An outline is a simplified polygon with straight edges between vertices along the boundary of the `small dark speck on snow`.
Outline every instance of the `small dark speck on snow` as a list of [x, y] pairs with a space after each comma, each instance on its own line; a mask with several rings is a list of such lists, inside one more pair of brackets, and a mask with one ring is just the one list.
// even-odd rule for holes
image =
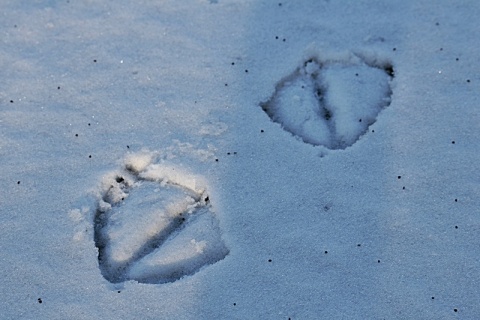
[[397, 179], [401, 179], [401, 178], [400, 174], [398, 177], [397, 175]]
[[17, 184], [20, 184], [20, 181], [17, 181]]
[[42, 304], [41, 303], [43, 302], [41, 298], [39, 298], [37, 299], [38, 303]]
[[268, 262], [272, 262], [272, 259], [269, 259]]
[[10, 100], [10, 103], [14, 103], [14, 101], [12, 100]]
[[384, 70], [390, 77], [394, 77], [395, 73], [393, 68], [392, 66], [388, 66], [384, 68]]

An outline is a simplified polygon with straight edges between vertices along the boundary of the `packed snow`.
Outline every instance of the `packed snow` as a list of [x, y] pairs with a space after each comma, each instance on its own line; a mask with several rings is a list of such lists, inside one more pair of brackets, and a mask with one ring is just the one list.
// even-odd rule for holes
[[102, 273], [109, 282], [116, 283], [132, 280], [148, 283], [161, 283], [175, 281], [186, 275], [193, 274], [205, 266], [223, 259], [229, 253], [222, 240], [217, 220], [210, 209], [210, 200], [200, 177], [165, 163], [154, 164], [155, 155], [147, 152], [136, 154], [128, 154], [124, 169], [107, 175], [102, 180], [102, 188], [97, 196], [98, 202], [94, 223], [95, 233], [94, 240], [99, 252], [98, 259]]
[[[377, 116], [390, 102], [391, 90], [389, 84], [394, 71], [389, 64], [382, 71], [380, 67], [370, 67], [364, 64], [352, 65], [350, 61], [337, 62], [332, 64], [322, 64], [312, 59], [308, 59], [300, 70], [280, 84], [275, 96], [262, 107], [273, 120], [283, 125], [286, 130], [299, 137], [304, 141], [316, 145], [322, 145], [330, 149], [343, 149], [355, 143], [367, 130], [370, 125], [374, 123]], [[391, 75], [387, 71], [391, 70]]]
[[478, 57], [480, 3], [473, 1], [450, 1], [194, 0], [176, 1], [38, 0], [3, 0], [0, 4], [0, 162], [2, 192], [0, 196], [1, 319], [480, 319], [480, 141], [480, 65]]

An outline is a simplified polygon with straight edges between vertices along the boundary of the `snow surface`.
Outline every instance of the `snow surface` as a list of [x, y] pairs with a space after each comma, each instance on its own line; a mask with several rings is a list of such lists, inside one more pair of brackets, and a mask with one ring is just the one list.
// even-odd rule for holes
[[[0, 197], [1, 319], [480, 319], [480, 151], [479, 73], [480, 5], [477, 1], [319, 1], [187, 0], [183, 1], [31, 0], [4, 0], [0, 2], [0, 121], [1, 193]], [[319, 64], [305, 68], [334, 84], [335, 90], [308, 97], [296, 92], [298, 99], [329, 100], [335, 106], [343, 98], [350, 113], [375, 115], [359, 129], [349, 119], [345, 128], [352, 140], [341, 146], [327, 145], [336, 139], [304, 143], [301, 134], [283, 129], [290, 117], [306, 117], [283, 106], [286, 115], [278, 123], [261, 108], [313, 56]], [[127, 229], [109, 223], [104, 231], [116, 230], [129, 247], [146, 234], [140, 226], [150, 207], [142, 196], [150, 194], [161, 215], [177, 196], [185, 200], [188, 193], [201, 209], [183, 229], [176, 229], [175, 237], [158, 244], [128, 272], [130, 280], [112, 283], [102, 275], [95, 236], [99, 212], [121, 212], [111, 205], [124, 200], [129, 213], [118, 220]], [[379, 95], [365, 93], [354, 74], [343, 72], [349, 61], [358, 69], [391, 65], [395, 75], [386, 86], [376, 75], [366, 77], [366, 87], [391, 89], [388, 105], [377, 113]], [[104, 185], [126, 170], [123, 184], [103, 199]], [[311, 124], [311, 132], [320, 127], [321, 120]], [[352, 108], [357, 95], [359, 108]], [[334, 68], [328, 76], [326, 64]]]
[[286, 130], [299, 137], [304, 141], [316, 145], [322, 145], [330, 149], [343, 149], [355, 143], [367, 130], [370, 125], [374, 123], [381, 110], [390, 104], [391, 89], [389, 84], [394, 72], [390, 64], [386, 65], [389, 71], [383, 70], [383, 66], [368, 66], [363, 63], [353, 64], [349, 61], [337, 61], [333, 63], [325, 62], [321, 63], [312, 59], [305, 61], [304, 66], [280, 84], [272, 98], [261, 106], [275, 122], [280, 123]]
[[98, 258], [103, 277], [114, 284], [130, 280], [154, 284], [176, 281], [185, 276], [193, 274], [202, 268], [225, 258], [228, 252], [222, 239], [217, 219], [211, 209], [209, 197], [201, 178], [162, 161], [157, 164], [152, 163], [156, 156], [145, 152], [138, 154], [130, 154], [125, 162], [125, 170], [106, 175], [102, 182], [102, 187], [97, 196], [98, 202], [94, 220], [95, 244], [98, 249]]

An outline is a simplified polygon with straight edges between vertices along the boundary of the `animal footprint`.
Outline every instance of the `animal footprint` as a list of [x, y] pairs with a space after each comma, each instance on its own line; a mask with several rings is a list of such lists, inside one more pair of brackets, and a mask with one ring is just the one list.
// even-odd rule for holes
[[134, 280], [144, 283], [163, 283], [176, 281], [186, 275], [194, 274], [203, 267], [223, 259], [229, 252], [222, 239], [218, 221], [211, 207], [209, 197], [200, 177], [196, 177], [174, 166], [151, 164], [151, 157], [145, 154], [130, 157], [125, 166], [125, 170], [105, 178], [102, 190], [102, 197], [99, 201], [95, 219], [95, 243], [99, 251], [98, 259], [103, 276], [112, 283]]
[[322, 61], [316, 58], [309, 59], [291, 75], [278, 83], [274, 94], [267, 102], [261, 104], [262, 109], [266, 112], [273, 121], [279, 123], [287, 131], [300, 138], [305, 142], [314, 145], [321, 145], [331, 149], [343, 149], [354, 144], [367, 130], [369, 126], [375, 122], [379, 112], [390, 104], [392, 91], [390, 87], [390, 83], [393, 77], [393, 68], [389, 63], [377, 64], [368, 63], [357, 57], [355, 61]]

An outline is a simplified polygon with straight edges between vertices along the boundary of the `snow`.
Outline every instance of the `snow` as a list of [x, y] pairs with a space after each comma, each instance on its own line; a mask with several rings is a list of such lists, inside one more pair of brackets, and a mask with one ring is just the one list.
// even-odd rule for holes
[[[98, 259], [102, 273], [107, 280], [115, 284], [130, 280], [155, 284], [176, 281], [187, 275], [191, 275], [205, 266], [224, 259], [229, 250], [225, 247], [217, 221], [210, 207], [209, 196], [201, 182], [203, 178], [196, 176], [162, 161], [158, 164], [154, 163], [154, 153], [143, 151], [138, 154], [128, 154], [125, 163], [125, 170], [108, 174], [103, 178], [94, 221], [95, 234], [94, 239], [99, 252]], [[71, 217], [78, 222], [78, 210], [72, 210]]]
[[480, 187], [478, 55], [480, 6], [477, 2], [385, 1], [251, 1], [227, 0], [147, 1], [64, 0], [4, 1], [0, 5], [0, 154], [1, 160], [0, 233], [1, 319], [477, 319], [480, 314], [479, 201]]
[[355, 143], [367, 130], [369, 126], [375, 122], [376, 117], [390, 102], [391, 89], [389, 84], [390, 78], [387, 70], [391, 69], [390, 65], [384, 70], [379, 66], [368, 66], [363, 63], [353, 64], [349, 61], [337, 62], [331, 64], [327, 62], [319, 62], [315, 59], [308, 59], [300, 69], [280, 84], [275, 93], [274, 97], [262, 106], [266, 113], [276, 122], [280, 123], [289, 132], [314, 145], [322, 145], [330, 149], [343, 149]]
[[170, 281], [175, 281], [185, 275], [193, 274], [202, 268], [223, 259], [228, 254], [228, 250], [224, 245], [219, 232], [213, 232], [218, 230], [218, 224], [213, 216], [207, 213], [192, 216], [193, 221], [180, 231], [178, 235], [171, 240], [167, 241], [158, 249], [141, 259], [129, 270], [128, 274], [129, 278], [150, 283], [156, 283]]

